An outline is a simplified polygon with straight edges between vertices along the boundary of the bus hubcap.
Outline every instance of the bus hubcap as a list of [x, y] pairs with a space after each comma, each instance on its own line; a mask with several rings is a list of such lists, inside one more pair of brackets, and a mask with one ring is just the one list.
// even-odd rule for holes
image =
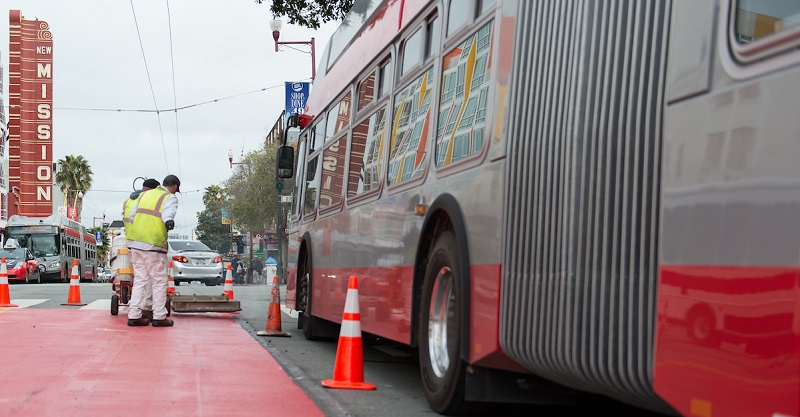
[[431, 295], [431, 302], [429, 310], [428, 337], [428, 347], [432, 370], [437, 377], [443, 377], [448, 369], [450, 361], [448, 347], [448, 320], [453, 316], [455, 304], [454, 302], [453, 281], [452, 270], [448, 267], [444, 267], [440, 269], [435, 280]]

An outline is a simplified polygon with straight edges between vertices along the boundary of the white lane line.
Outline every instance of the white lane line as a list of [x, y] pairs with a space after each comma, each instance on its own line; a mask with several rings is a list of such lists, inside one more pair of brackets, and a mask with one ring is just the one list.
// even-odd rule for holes
[[80, 309], [95, 310], [110, 310], [111, 304], [111, 299], [98, 299], [93, 301], [87, 305], [80, 307]]
[[297, 318], [298, 316], [298, 312], [295, 310], [291, 310], [284, 306], [286, 305], [282, 304], [281, 307], [281, 311], [289, 316], [293, 318]]
[[32, 306], [43, 303], [49, 301], [49, 299], [12, 299], [10, 304], [17, 304], [19, 308], [24, 308]]

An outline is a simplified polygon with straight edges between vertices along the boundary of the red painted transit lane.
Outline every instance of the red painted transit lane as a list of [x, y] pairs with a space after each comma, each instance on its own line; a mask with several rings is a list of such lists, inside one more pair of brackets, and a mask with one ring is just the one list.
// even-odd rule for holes
[[220, 313], [173, 314], [174, 328], [128, 327], [126, 315], [112, 316], [105, 310], [0, 309], [0, 412], [4, 417], [53, 416], [87, 417], [104, 415], [145, 417], [154, 416], [188, 417], [245, 416], [324, 416], [323, 412], [290, 378], [272, 356], [228, 315]]

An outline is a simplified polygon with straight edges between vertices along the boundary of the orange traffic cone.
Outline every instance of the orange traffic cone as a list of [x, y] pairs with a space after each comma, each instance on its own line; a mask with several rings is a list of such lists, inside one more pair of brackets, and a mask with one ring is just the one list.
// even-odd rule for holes
[[176, 291], [176, 289], [174, 283], [173, 266], [173, 262], [171, 261], [169, 262], [168, 273], [168, 282], [167, 295], [174, 295]]
[[350, 277], [341, 327], [334, 370], [334, 376], [332, 380], [322, 380], [323, 387], [347, 389], [372, 390], [376, 389], [374, 384], [364, 382], [363, 361], [363, 350], [361, 337], [360, 318], [358, 303], [358, 287], [357, 276], [354, 275]]
[[233, 286], [232, 275], [232, 269], [230, 263], [227, 267], [227, 271], [226, 278], [224, 285], [223, 294], [228, 294], [228, 301], [234, 300]]
[[281, 321], [280, 298], [280, 292], [279, 288], [278, 277], [274, 275], [273, 282], [273, 286], [271, 291], [272, 299], [269, 307], [266, 327], [266, 331], [258, 331], [256, 335], [261, 336], [291, 337], [291, 334], [282, 331]]
[[10, 303], [10, 296], [6, 262], [6, 258], [2, 258], [2, 264], [0, 267], [0, 307], [18, 307], [18, 305]]
[[87, 303], [81, 303], [80, 291], [79, 282], [80, 281], [78, 273], [78, 260], [74, 258], [72, 268], [70, 284], [67, 303], [63, 303], [60, 305], [81, 306], [85, 306]]

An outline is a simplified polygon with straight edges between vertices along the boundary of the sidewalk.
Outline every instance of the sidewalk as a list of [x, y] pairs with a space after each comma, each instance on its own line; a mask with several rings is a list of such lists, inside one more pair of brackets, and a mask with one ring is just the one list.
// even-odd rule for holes
[[322, 412], [271, 356], [228, 313], [172, 314], [176, 325], [170, 328], [128, 327], [126, 315], [112, 316], [106, 311], [47, 309], [0, 309], [0, 348], [4, 357], [0, 382], [0, 406], [4, 416], [83, 417], [103, 415], [148, 417], [287, 416], [323, 416]]

